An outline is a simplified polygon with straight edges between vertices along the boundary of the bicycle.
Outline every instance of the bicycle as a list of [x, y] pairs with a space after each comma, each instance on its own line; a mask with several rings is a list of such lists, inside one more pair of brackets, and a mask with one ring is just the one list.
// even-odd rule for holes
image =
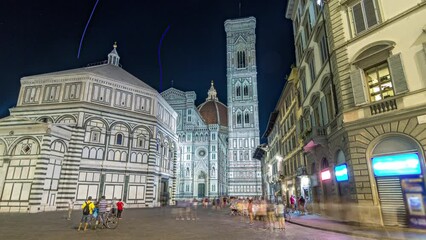
[[[109, 229], [114, 229], [118, 227], [119, 221], [118, 217], [114, 214], [108, 211], [104, 213], [103, 212], [102, 221], [102, 226], [103, 226]], [[96, 220], [94, 217], [91, 222], [96, 221]], [[97, 226], [95, 222], [95, 230]]]

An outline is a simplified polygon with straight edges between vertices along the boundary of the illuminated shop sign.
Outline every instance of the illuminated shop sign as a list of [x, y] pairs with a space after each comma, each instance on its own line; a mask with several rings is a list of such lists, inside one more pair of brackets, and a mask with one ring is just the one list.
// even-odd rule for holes
[[322, 171], [321, 174], [321, 180], [327, 180], [331, 179], [331, 175], [330, 170], [324, 170], [326, 171]]
[[373, 171], [375, 175], [379, 177], [382, 176], [391, 176], [406, 175], [421, 174], [421, 170], [420, 161], [417, 153], [405, 153], [403, 154], [398, 154], [383, 156], [373, 157], [372, 161]]
[[347, 164], [340, 164], [342, 165], [335, 166], [335, 173], [336, 181], [340, 182], [343, 181], [348, 181], [349, 179], [348, 175]]

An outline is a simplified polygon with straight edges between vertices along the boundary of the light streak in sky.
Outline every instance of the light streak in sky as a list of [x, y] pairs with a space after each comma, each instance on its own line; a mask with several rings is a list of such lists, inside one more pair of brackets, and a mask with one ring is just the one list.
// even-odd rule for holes
[[93, 8], [87, 23], [85, 27], [81, 38], [79, 47], [78, 52], [77, 58], [79, 59], [83, 40], [88, 26], [95, 10], [97, 5], [99, 1], [100, 0], [97, 0]]
[[164, 32], [163, 33], [158, 46], [158, 59], [160, 70], [160, 79], [159, 92], [162, 92], [162, 79], [163, 77], [161, 61], [161, 48], [163, 40], [165, 36], [170, 28], [170, 25], [168, 25], [168, 26]]

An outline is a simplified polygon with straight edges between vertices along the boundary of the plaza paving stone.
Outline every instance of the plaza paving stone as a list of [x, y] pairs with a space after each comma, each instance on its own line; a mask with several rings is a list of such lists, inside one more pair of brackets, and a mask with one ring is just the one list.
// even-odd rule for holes
[[78, 232], [77, 229], [81, 215], [81, 211], [74, 211], [71, 222], [65, 219], [66, 212], [48, 212], [32, 214], [22, 213], [4, 213], [0, 214], [0, 239], [41, 239], [45, 240], [54, 239], [113, 239], [117, 240], [126, 239], [178, 240], [207, 239], [242, 239], [246, 240], [257, 239], [287, 239], [310, 240], [335, 239], [343, 240], [350, 239], [369, 239], [303, 227], [295, 224], [288, 223], [285, 231], [272, 231], [263, 229], [263, 223], [257, 222], [251, 226], [237, 216], [229, 216], [228, 210], [198, 209], [199, 220], [176, 220], [174, 215], [175, 209], [168, 207], [164, 208], [144, 209], [124, 209], [123, 218], [120, 222], [118, 228], [113, 230], [109, 229], [88, 230], [85, 232]]

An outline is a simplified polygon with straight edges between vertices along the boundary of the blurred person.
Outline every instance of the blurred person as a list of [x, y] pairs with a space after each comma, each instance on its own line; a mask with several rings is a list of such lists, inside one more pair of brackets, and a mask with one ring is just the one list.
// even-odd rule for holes
[[275, 225], [275, 205], [271, 202], [273, 201], [269, 201], [267, 204], [267, 224], [270, 230], [272, 231], [274, 229]]
[[186, 220], [191, 220], [191, 204], [190, 200], [186, 200], [185, 202], [186, 214]]
[[221, 208], [220, 203], [220, 198], [217, 198], [216, 201], [216, 209], [220, 209]]
[[249, 219], [250, 226], [251, 224], [252, 226], [254, 222], [253, 219], [254, 221], [253, 208], [253, 200], [251, 199], [248, 200], [247, 208]]
[[298, 203], [300, 214], [304, 214], [305, 198], [304, 200], [303, 196], [300, 196], [299, 201], [298, 199]]
[[279, 201], [276, 206], [276, 214], [278, 221], [280, 231], [285, 229], [285, 217], [284, 219], [285, 213], [285, 208], [283, 203], [281, 202], [283, 201]]
[[266, 230], [267, 226], [267, 204], [265, 200], [261, 200], [259, 203], [258, 208], [256, 215], [257, 216], [259, 216], [259, 220], [263, 222], [263, 226]]
[[116, 206], [117, 202], [117, 198], [116, 200], [115, 196], [112, 200], [111, 205], [111, 213], [115, 215], [117, 215], [117, 210]]
[[291, 195], [290, 200], [290, 205], [293, 212], [295, 209], [295, 204], [296, 200], [294, 195]]
[[198, 218], [197, 211], [198, 205], [198, 201], [195, 197], [192, 201], [192, 220], [197, 220]]
[[69, 199], [68, 204], [68, 215], [67, 220], [71, 220], [72, 210], [73, 212], [75, 202], [74, 199]]
[[83, 211], [82, 214], [82, 216], [78, 229], [79, 232], [84, 222], [84, 232], [85, 230], [86, 232], [89, 221], [92, 219], [93, 210], [95, 209], [95, 206], [93, 202], [92, 203], [92, 198], [90, 195], [87, 200], [83, 203], [81, 207]]

